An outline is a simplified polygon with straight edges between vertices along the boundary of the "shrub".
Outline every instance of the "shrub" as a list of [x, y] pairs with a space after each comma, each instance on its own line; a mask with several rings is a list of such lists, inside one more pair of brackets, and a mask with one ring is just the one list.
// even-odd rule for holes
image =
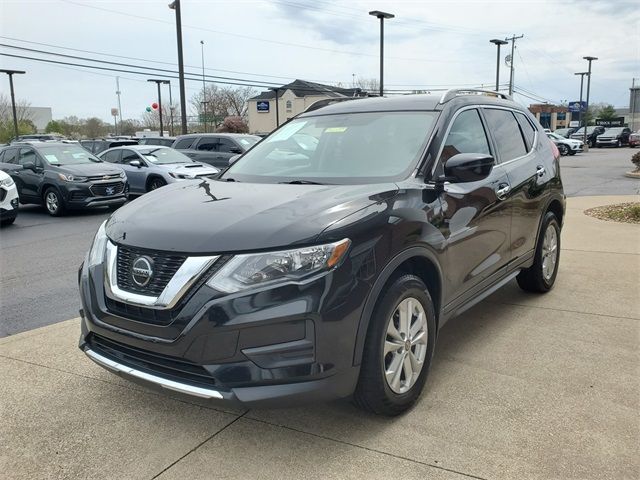
[[640, 171], [640, 152], [636, 152], [632, 157], [631, 160], [632, 162], [635, 166], [637, 171]]

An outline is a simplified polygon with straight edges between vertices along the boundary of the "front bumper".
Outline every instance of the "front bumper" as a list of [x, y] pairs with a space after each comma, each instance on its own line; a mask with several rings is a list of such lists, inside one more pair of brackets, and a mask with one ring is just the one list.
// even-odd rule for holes
[[66, 206], [72, 209], [79, 209], [104, 206], [123, 205], [128, 199], [129, 187], [127, 181], [117, 180], [118, 181], [98, 182], [71, 182], [61, 185], [60, 189]]
[[609, 139], [599, 139], [599, 137], [596, 141], [596, 145], [603, 146], [614, 146], [618, 144], [619, 139], [615, 138]]

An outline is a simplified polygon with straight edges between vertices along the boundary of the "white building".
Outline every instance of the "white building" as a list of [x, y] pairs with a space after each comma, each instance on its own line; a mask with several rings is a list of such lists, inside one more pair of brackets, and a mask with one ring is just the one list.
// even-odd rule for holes
[[43, 133], [45, 129], [47, 124], [52, 120], [52, 111], [51, 107], [26, 107], [25, 110], [24, 118], [30, 119], [36, 127], [38, 133]]

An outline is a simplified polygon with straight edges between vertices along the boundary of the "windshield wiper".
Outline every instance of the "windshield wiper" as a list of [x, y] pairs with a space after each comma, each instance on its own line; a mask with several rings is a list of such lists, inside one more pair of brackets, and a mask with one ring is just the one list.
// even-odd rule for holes
[[296, 184], [315, 185], [323, 185], [323, 183], [313, 181], [305, 180], [297, 179], [299, 180], [295, 180], [283, 182], [279, 182], [279, 183], [284, 184]]

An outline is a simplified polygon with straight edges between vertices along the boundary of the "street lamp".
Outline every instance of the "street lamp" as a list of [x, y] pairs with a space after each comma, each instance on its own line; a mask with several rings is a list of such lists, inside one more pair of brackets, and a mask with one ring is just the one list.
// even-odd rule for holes
[[203, 99], [202, 103], [204, 108], [203, 115], [203, 119], [204, 133], [207, 133], [207, 128], [206, 113], [207, 115], [206, 107], [207, 103], [206, 98], [205, 70], [204, 61], [204, 41], [202, 40], [200, 41], [201, 47], [202, 69], [202, 75], [203, 95]]
[[[590, 89], [591, 77], [591, 65], [593, 60], [598, 60], [597, 57], [590, 56], [586, 56], [582, 58], [588, 61], [587, 83], [586, 102], [586, 110], [588, 110], [589, 106]], [[588, 151], [587, 139], [587, 126], [585, 120], [583, 142]]]
[[159, 79], [148, 79], [147, 82], [152, 82], [157, 84], [158, 100], [159, 119], [160, 125], [160, 136], [163, 137], [163, 123], [162, 110], [161, 93], [161, 89], [160, 84], [170, 84], [169, 80]]
[[25, 71], [14, 70], [4, 69], [0, 69], [0, 73], [5, 73], [9, 76], [10, 90], [14, 126], [15, 138], [17, 139], [19, 135], [17, 116], [13, 83], [13, 74], [25, 74]]
[[504, 45], [508, 44], [508, 42], [504, 40], [497, 39], [493, 39], [489, 41], [497, 46], [497, 51], [496, 74], [496, 85], [495, 89], [497, 93], [499, 90], [499, 80], [500, 62], [501, 58], [500, 55], [500, 50], [502, 45]]
[[[576, 75], [580, 75], [581, 78], [580, 83], [580, 90], [579, 105], [580, 105], [578, 118], [579, 124], [580, 125], [582, 121], [582, 112], [583, 90], [583, 86], [584, 76], [590, 74], [587, 72], [577, 72], [573, 74]], [[586, 125], [584, 125], [584, 126], [586, 130]]]
[[368, 14], [380, 19], [380, 81], [379, 79], [380, 86], [380, 96], [383, 97], [383, 84], [384, 62], [383, 58], [384, 44], [384, 20], [393, 18], [396, 16], [387, 12], [377, 11], [370, 11]]
[[182, 134], [187, 134], [187, 125], [186, 104], [185, 99], [186, 97], [185, 88], [184, 67], [183, 60], [182, 35], [181, 16], [180, 0], [175, 0], [169, 4], [169, 8], [175, 10], [177, 42], [178, 57], [179, 79], [180, 100], [181, 116], [181, 126]]

